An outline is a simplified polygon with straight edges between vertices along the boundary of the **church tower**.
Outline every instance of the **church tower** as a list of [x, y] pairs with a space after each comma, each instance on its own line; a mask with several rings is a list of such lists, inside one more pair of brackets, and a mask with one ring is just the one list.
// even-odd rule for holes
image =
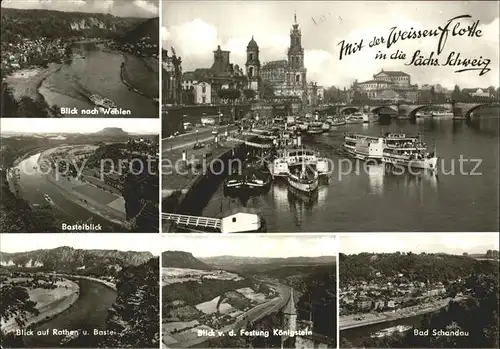
[[296, 13], [294, 16], [294, 23], [290, 32], [290, 46], [288, 50], [288, 61], [290, 68], [295, 69], [304, 69], [304, 50], [301, 44], [301, 31], [297, 22]]
[[[292, 332], [297, 331], [297, 313], [295, 304], [294, 299], [293, 289], [290, 287], [290, 297], [283, 311], [283, 329]], [[281, 345], [283, 349], [285, 343], [291, 338], [284, 334], [281, 338]]]
[[307, 79], [306, 77], [307, 71], [304, 65], [304, 50], [301, 41], [301, 31], [297, 22], [297, 18], [295, 13], [294, 18], [294, 23], [290, 32], [290, 46], [288, 50], [288, 66], [286, 74], [287, 89], [290, 91], [286, 94], [300, 97], [304, 103], [307, 103]]
[[248, 88], [258, 92], [259, 87], [260, 75], [260, 67], [259, 52], [259, 48], [252, 35], [252, 39], [249, 42], [247, 46], [247, 58], [245, 66], [246, 68], [246, 74], [248, 78]]

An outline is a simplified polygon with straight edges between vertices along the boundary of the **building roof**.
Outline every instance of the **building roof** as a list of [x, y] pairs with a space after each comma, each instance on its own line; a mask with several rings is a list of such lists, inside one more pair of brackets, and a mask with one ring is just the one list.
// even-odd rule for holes
[[278, 61], [273, 61], [267, 62], [262, 66], [261, 70], [264, 69], [264, 70], [267, 69], [269, 70], [279, 68], [284, 68], [286, 67], [288, 63], [287, 60], [276, 60]]
[[247, 50], [250, 49], [258, 49], [258, 46], [255, 40], [254, 39], [253, 35], [247, 46]]
[[405, 73], [401, 71], [387, 71], [381, 70], [380, 72], [374, 75], [374, 77], [379, 75], [381, 74], [385, 74], [389, 76], [410, 76], [410, 75]]
[[358, 82], [358, 85], [362, 84], [373, 83], [387, 84], [391, 84], [393, 83], [389, 81], [377, 80], [366, 80], [368, 81]]
[[384, 90], [386, 91], [382, 91], [377, 97], [377, 99], [391, 99], [398, 98], [400, 97], [398, 93], [394, 91], [390, 90]]
[[185, 81], [191, 81], [196, 80], [195, 76], [195, 72], [191, 71], [187, 71], [182, 74], [182, 80]]

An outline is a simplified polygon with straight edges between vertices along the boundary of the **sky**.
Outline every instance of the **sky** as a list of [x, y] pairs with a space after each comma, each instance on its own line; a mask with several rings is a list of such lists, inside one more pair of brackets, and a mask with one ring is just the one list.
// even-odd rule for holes
[[150, 252], [154, 255], [159, 255], [159, 251], [157, 239], [158, 234], [131, 233], [123, 234], [105, 234], [65, 233], [49, 234], [42, 233], [38, 234], [2, 234], [0, 237], [0, 251], [8, 253], [20, 252], [24, 252], [41, 249], [51, 249], [64, 246], [68, 246], [77, 249], [91, 249], [114, 250], [125, 251]]
[[296, 235], [292, 236], [271, 234], [274, 236], [264, 235], [200, 235], [196, 234], [192, 235], [174, 235], [163, 236], [163, 245], [166, 250], [177, 251], [190, 252], [196, 257], [228, 256], [249, 257], [274, 258], [301, 257], [337, 256], [337, 242], [334, 235]]
[[477, 253], [486, 253], [487, 250], [499, 250], [499, 244], [498, 233], [428, 233], [414, 234], [410, 233], [400, 234], [361, 233], [359, 234], [339, 237], [339, 244], [340, 252], [346, 254], [356, 254], [364, 252], [373, 253], [381, 253], [408, 252], [419, 253], [423, 252], [430, 253], [438, 253], [461, 254], [465, 252], [470, 254]]
[[159, 119], [155, 119], [145, 118], [140, 120], [127, 118], [114, 119], [110, 118], [44, 118], [43, 119], [33, 118], [26, 119], [20, 118], [2, 118], [0, 121], [0, 127], [1, 133], [15, 132], [30, 133], [93, 133], [101, 130], [107, 127], [115, 127], [122, 128], [125, 132], [139, 134], [159, 134], [160, 127], [160, 123]]
[[[162, 3], [162, 39], [165, 48], [173, 47], [183, 60], [182, 71], [190, 71], [199, 68], [209, 68], [213, 61], [213, 52], [220, 44], [222, 49], [231, 51], [231, 61], [243, 68], [246, 58], [246, 47], [252, 36], [259, 46], [261, 63], [285, 58], [290, 42], [289, 33], [292, 26], [295, 12], [302, 32], [302, 42], [305, 52], [305, 63], [308, 81], [314, 81], [323, 86], [350, 86], [354, 79], [361, 81], [372, 79], [374, 74], [383, 70], [401, 70], [411, 75], [412, 84], [438, 84], [450, 88], [456, 84], [467, 88], [499, 86], [499, 7], [496, 1], [463, 2], [459, 1], [404, 1], [400, 2], [356, 1], [250, 1], [242, 2], [170, 0]], [[387, 38], [390, 28], [395, 26], [402, 30], [435, 29], [439, 26], [444, 26], [449, 19], [462, 15], [471, 15], [471, 18], [460, 22], [461, 27], [465, 27], [479, 19], [479, 28], [484, 32], [481, 38], [455, 37], [449, 35], [439, 59], [443, 64], [451, 51], [459, 51], [462, 57], [472, 59], [487, 58], [492, 60], [488, 67], [492, 70], [481, 77], [477, 71], [455, 73], [456, 67], [405, 66], [418, 48], [426, 58], [433, 51], [437, 51], [438, 37], [432, 37], [398, 42], [388, 49], [384, 44], [370, 48], [369, 43], [375, 36]], [[343, 40], [353, 43], [363, 39], [365, 47], [361, 51], [340, 60], [338, 44]], [[399, 49], [408, 56], [402, 60], [374, 60], [375, 54], [380, 50], [386, 53], [393, 53]]]
[[75, 12], [106, 13], [121, 17], [155, 17], [159, 16], [159, 0], [2, 0], [2, 7], [8, 7], [22, 9], [42, 9]]

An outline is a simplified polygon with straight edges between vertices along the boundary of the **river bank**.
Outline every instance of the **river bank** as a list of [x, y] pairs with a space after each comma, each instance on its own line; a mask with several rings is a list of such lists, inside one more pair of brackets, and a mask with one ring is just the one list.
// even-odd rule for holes
[[[383, 313], [375, 314], [371, 313], [367, 314], [357, 314], [339, 317], [339, 331], [360, 327], [398, 320], [434, 312], [448, 305], [451, 299], [446, 299], [432, 303], [416, 306]], [[364, 316], [365, 320], [359, 321], [354, 319], [360, 316]]]
[[[163, 152], [164, 164], [162, 179], [162, 198], [165, 212], [170, 212], [174, 207], [178, 207], [181, 203], [186, 195], [190, 194], [191, 190], [195, 187], [199, 181], [212, 171], [216, 172], [212, 165], [216, 163], [221, 159], [234, 154], [241, 144], [231, 141], [220, 141], [217, 145], [215, 143], [207, 144], [205, 148], [195, 149], [191, 149], [179, 146]], [[184, 168], [180, 168], [184, 151], [188, 162], [195, 160], [202, 168], [192, 168], [193, 164]], [[250, 140], [253, 136], [244, 136], [239, 136], [242, 141]], [[235, 137], [237, 133], [232, 131], [229, 136]], [[199, 139], [198, 142], [203, 142], [203, 139]], [[214, 138], [211, 135], [209, 139]]]
[[[155, 102], [159, 102], [158, 91], [158, 79], [155, 79], [156, 83], [150, 79], [147, 75], [148, 74], [154, 73], [154, 71], [148, 63], [139, 57], [136, 57], [126, 53], [115, 50], [105, 49], [102, 51], [121, 56], [123, 58], [123, 62], [120, 68], [120, 76], [121, 80], [130, 90]], [[142, 76], [135, 76], [141, 74], [131, 74], [131, 70], [138, 70], [146, 68], [146, 70]]]
[[[106, 202], [108, 201], [109, 194], [85, 181], [81, 182], [76, 180], [68, 180], [54, 177], [51, 173], [44, 173], [47, 180], [56, 186], [59, 190], [65, 194], [65, 197], [86, 210], [102, 218], [111, 223], [126, 229], [130, 229], [130, 225], [126, 220], [125, 213], [117, 210], [98, 200], [99, 199]], [[64, 146], [62, 147], [50, 148], [41, 153], [38, 159], [38, 164], [48, 164], [47, 156], [56, 151], [62, 148], [67, 148], [72, 146]], [[102, 194], [101, 197], [97, 198], [93, 196], [85, 195], [85, 193]], [[88, 190], [81, 189], [82, 186], [93, 187]], [[76, 188], [80, 188], [79, 192], [75, 190]], [[97, 191], [93, 189], [98, 189]]]
[[[65, 296], [50, 303], [49, 303], [36, 308], [39, 310], [39, 315], [35, 316], [28, 317], [25, 323], [25, 327], [33, 326], [41, 322], [49, 319], [54, 317], [70, 308], [79, 298], [80, 288], [78, 284], [68, 279], [64, 279], [64, 280], [70, 288], [70, 294]], [[5, 322], [5, 324], [2, 320], [2, 330], [7, 333], [15, 331], [21, 328], [19, 326], [16, 322], [14, 317]]]
[[62, 68], [63, 64], [55, 63], [50, 63], [47, 68], [39, 67], [35, 67], [19, 70], [6, 77], [6, 83], [12, 90], [14, 97], [18, 102], [22, 100], [23, 97], [27, 97], [33, 100], [47, 104], [42, 94], [38, 91], [44, 80], [48, 77]]
[[61, 274], [57, 274], [58, 276], [72, 278], [79, 279], [83, 279], [100, 283], [115, 291], [117, 291], [116, 285], [114, 283], [100, 279], [91, 277], [90, 276], [76, 275]]

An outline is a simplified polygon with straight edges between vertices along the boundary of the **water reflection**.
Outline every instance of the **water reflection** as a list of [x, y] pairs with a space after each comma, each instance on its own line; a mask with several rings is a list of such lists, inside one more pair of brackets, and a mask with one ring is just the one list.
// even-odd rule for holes
[[310, 211], [314, 208], [323, 206], [327, 200], [328, 192], [328, 185], [323, 183], [319, 187], [317, 191], [309, 195], [290, 187], [283, 181], [274, 181], [272, 188], [272, 194], [275, 207], [277, 211], [290, 212], [290, 210], [299, 212], [304, 210]]
[[372, 190], [372, 193], [382, 196], [383, 195], [384, 179], [384, 172], [385, 170], [383, 165], [381, 164], [376, 164], [372, 165], [367, 165], [367, 174], [369, 179], [369, 183]]
[[420, 193], [416, 191], [421, 190], [426, 186], [437, 192], [438, 176], [436, 172], [416, 169], [406, 170], [398, 168], [394, 169], [383, 164], [367, 164], [366, 169], [370, 187], [372, 193], [381, 196], [384, 194], [384, 185], [391, 189], [391, 186], [403, 186], [409, 195], [415, 195], [420, 196]]

